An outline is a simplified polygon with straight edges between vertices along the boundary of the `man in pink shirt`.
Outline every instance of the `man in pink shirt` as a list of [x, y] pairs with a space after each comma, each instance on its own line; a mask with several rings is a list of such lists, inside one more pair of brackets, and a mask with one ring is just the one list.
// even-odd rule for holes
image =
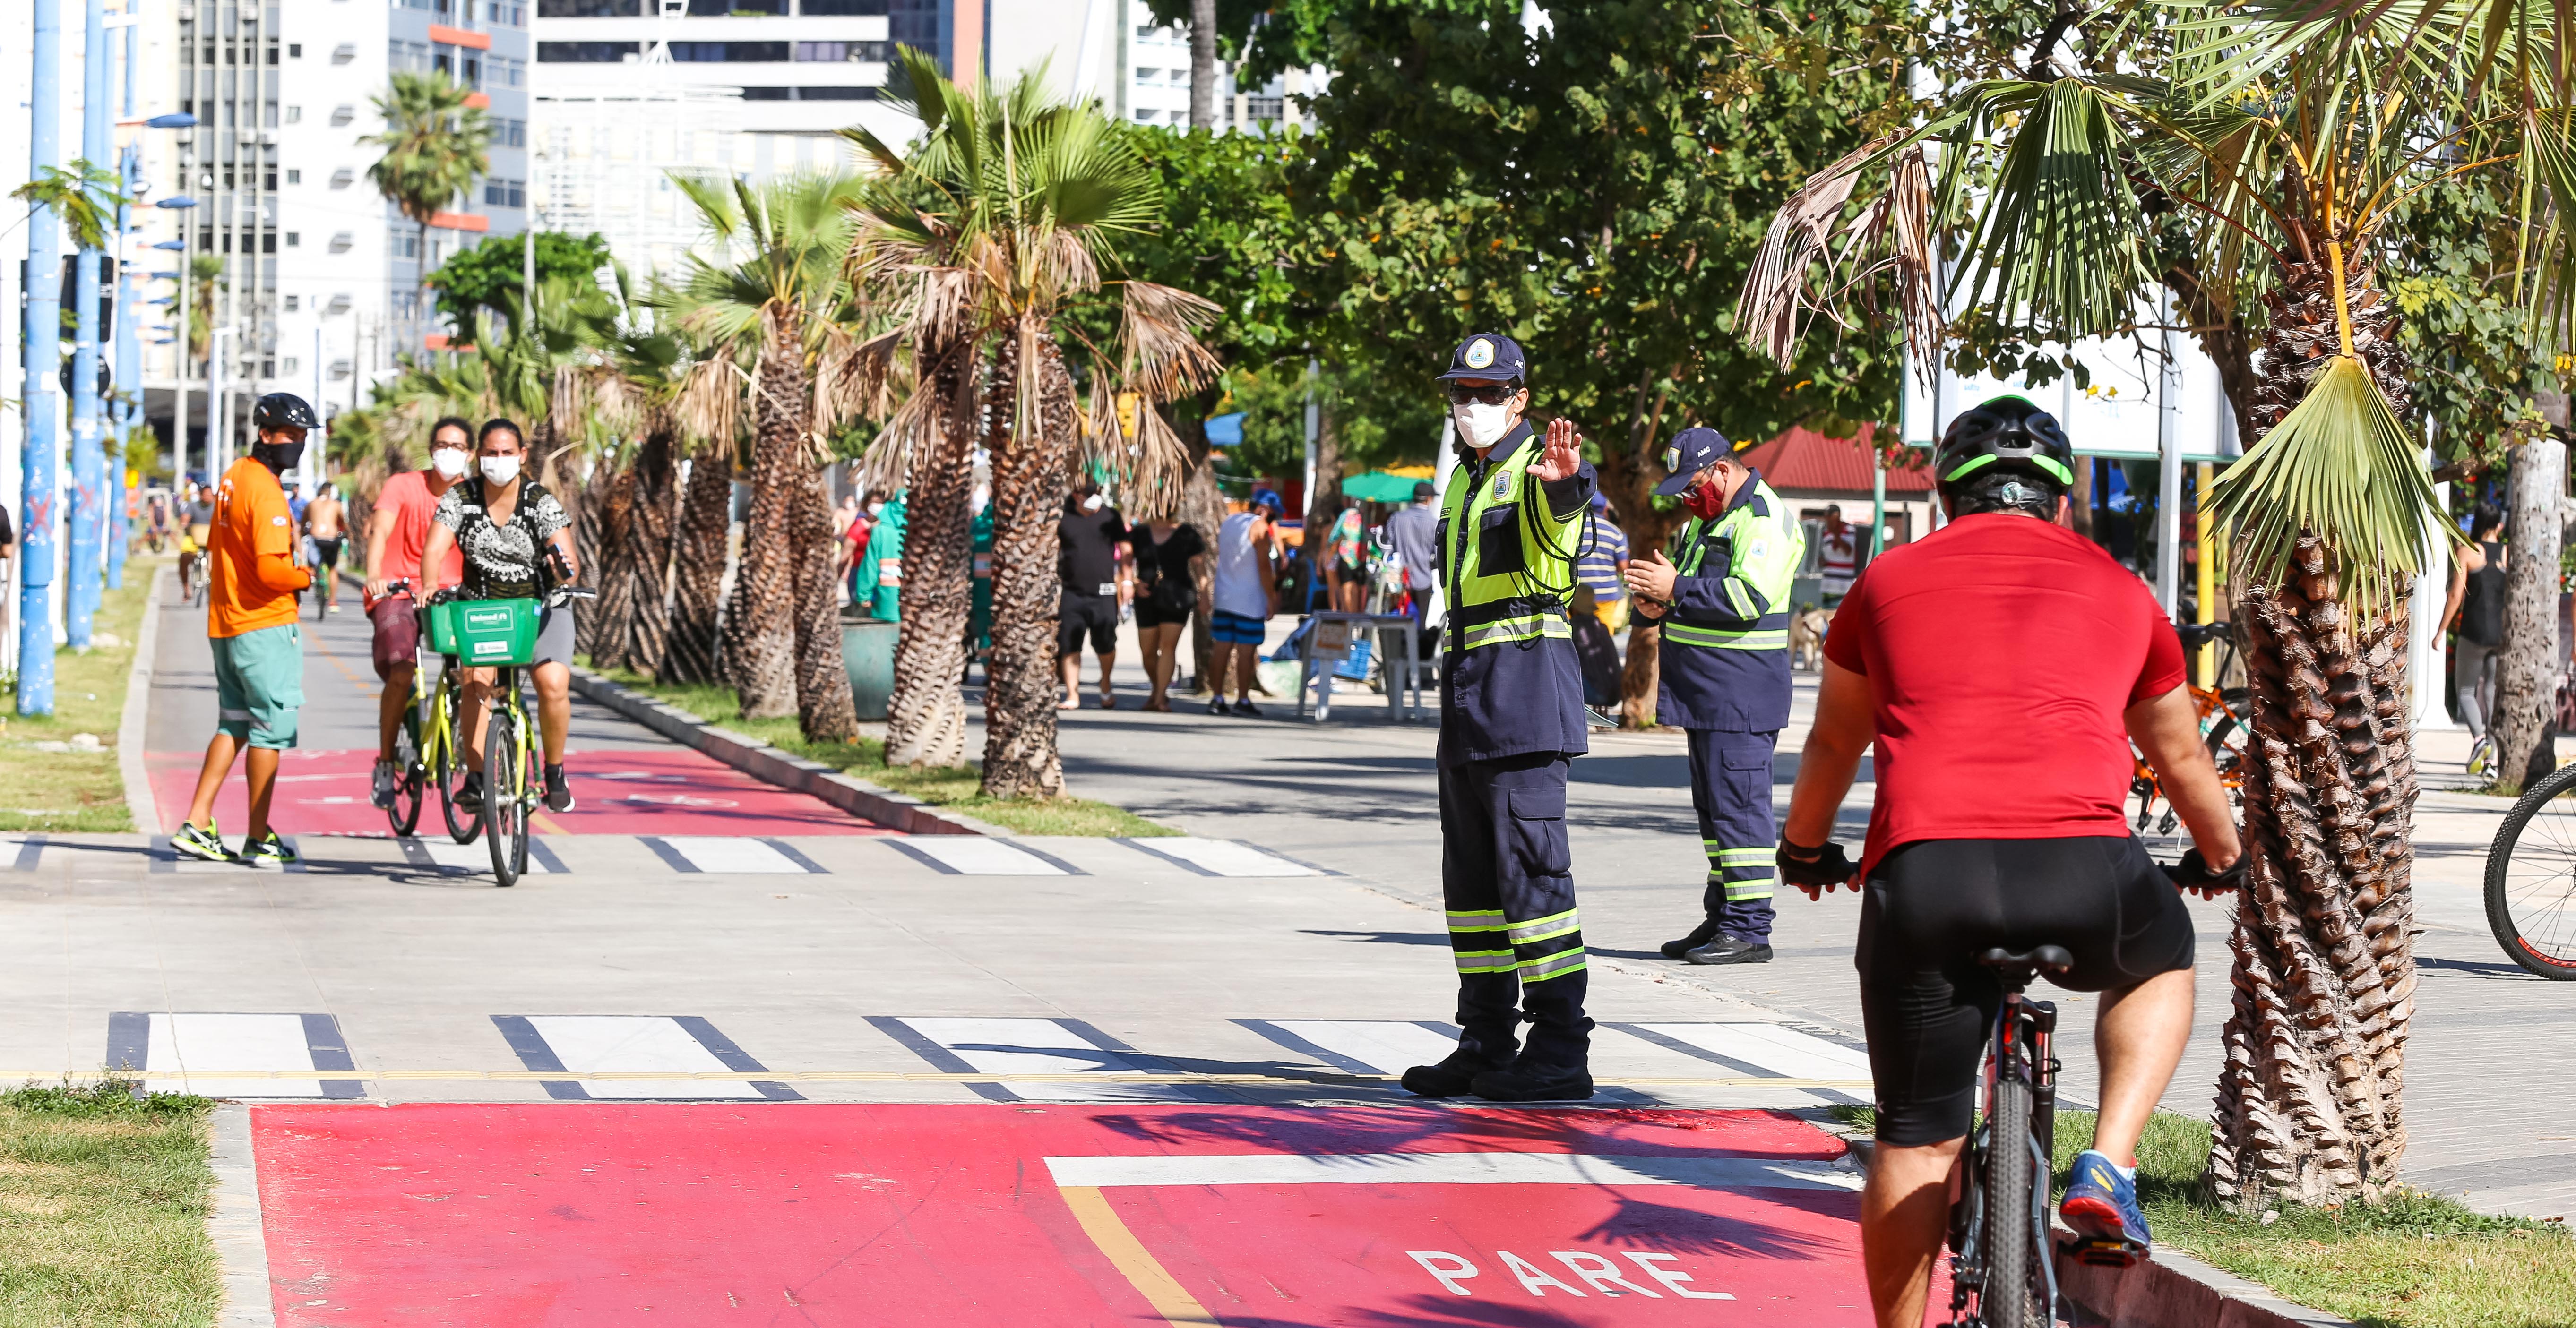
[[[380, 745], [372, 782], [372, 800], [379, 809], [391, 806], [398, 776], [392, 757], [405, 706], [412, 696], [420, 629], [415, 600], [410, 594], [388, 593], [396, 581], [420, 582], [423, 552], [434, 511], [447, 490], [465, 473], [472, 451], [472, 428], [466, 420], [452, 416], [439, 419], [432, 427], [430, 468], [390, 476], [379, 492], [369, 526], [365, 603], [373, 628], [372, 663], [384, 686], [380, 701]], [[451, 549], [437, 584], [454, 584], [462, 578], [461, 552]]]

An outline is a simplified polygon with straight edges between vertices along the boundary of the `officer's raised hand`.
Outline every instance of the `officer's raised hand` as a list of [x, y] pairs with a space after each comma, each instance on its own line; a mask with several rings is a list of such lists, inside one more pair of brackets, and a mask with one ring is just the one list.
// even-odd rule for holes
[[1553, 483], [1571, 478], [1578, 474], [1583, 464], [1581, 450], [1583, 441], [1572, 422], [1559, 417], [1548, 426], [1542, 455], [1528, 467], [1530, 476], [1544, 483]]

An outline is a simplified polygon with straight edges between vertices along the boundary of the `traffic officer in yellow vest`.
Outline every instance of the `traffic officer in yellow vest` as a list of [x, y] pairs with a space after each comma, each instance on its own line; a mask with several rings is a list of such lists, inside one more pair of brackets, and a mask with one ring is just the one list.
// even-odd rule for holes
[[1581, 1100], [1595, 1091], [1588, 1067], [1587, 962], [1577, 915], [1565, 814], [1569, 763], [1589, 745], [1581, 675], [1567, 615], [1579, 542], [1596, 483], [1571, 422], [1555, 420], [1541, 437], [1521, 418], [1529, 403], [1523, 350], [1505, 336], [1478, 334], [1460, 343], [1445, 374], [1460, 453], [1436, 527], [1444, 605], [1438, 772], [1447, 927], [1459, 979], [1459, 1047], [1439, 1064], [1410, 1068], [1401, 1081], [1414, 1094], [1441, 1099], [1467, 1093], [1492, 1101]]
[[1772, 758], [1790, 709], [1789, 595], [1807, 546], [1804, 531], [1776, 494], [1713, 428], [1682, 430], [1664, 455], [1669, 477], [1655, 492], [1682, 498], [1691, 516], [1664, 551], [1631, 562], [1626, 576], [1640, 615], [1662, 622], [1658, 719], [1686, 730], [1694, 805], [1708, 862], [1701, 923], [1683, 938], [1662, 945], [1664, 955], [1703, 965], [1769, 962], [1777, 840], [1772, 799]]

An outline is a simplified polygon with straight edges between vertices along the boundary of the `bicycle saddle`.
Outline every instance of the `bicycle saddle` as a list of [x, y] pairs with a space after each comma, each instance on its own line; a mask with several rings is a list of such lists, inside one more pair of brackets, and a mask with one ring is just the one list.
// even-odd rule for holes
[[2008, 987], [2018, 988], [2026, 986], [2040, 973], [2060, 974], [2072, 967], [2072, 955], [2060, 946], [2042, 945], [2028, 952], [2016, 953], [2000, 947], [1988, 949], [1977, 956], [1980, 964], [1998, 970], [1999, 976]]
[[2226, 642], [2230, 638], [2231, 626], [2221, 621], [2207, 624], [2177, 624], [2177, 635], [2184, 648], [2189, 650]]

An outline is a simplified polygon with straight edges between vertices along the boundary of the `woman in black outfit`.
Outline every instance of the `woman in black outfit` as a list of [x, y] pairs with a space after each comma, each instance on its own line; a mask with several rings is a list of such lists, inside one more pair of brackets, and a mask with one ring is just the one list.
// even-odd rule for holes
[[1142, 708], [1148, 711], [1170, 712], [1167, 689], [1176, 665], [1177, 647], [1198, 598], [1194, 560], [1208, 551], [1202, 535], [1195, 528], [1167, 516], [1132, 525], [1128, 534], [1140, 580], [1134, 610], [1139, 640], [1153, 693]]

